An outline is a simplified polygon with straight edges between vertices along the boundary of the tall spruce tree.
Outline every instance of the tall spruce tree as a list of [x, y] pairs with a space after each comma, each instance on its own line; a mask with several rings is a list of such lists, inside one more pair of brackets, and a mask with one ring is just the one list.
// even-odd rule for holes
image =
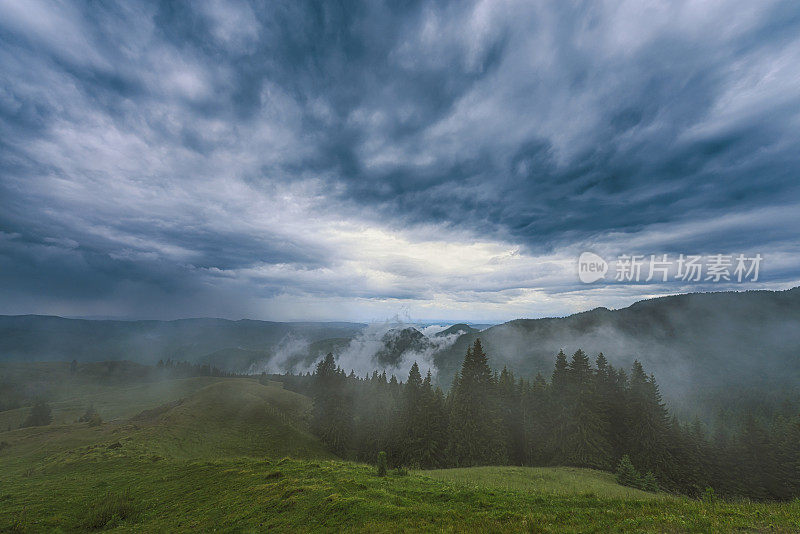
[[455, 382], [448, 429], [448, 456], [451, 463], [457, 466], [468, 466], [506, 463], [507, 454], [502, 436], [501, 420], [499, 413], [496, 383], [479, 339], [468, 349], [458, 378]]
[[314, 374], [313, 395], [314, 404], [312, 425], [312, 429], [333, 452], [341, 456], [347, 456], [350, 449], [350, 439], [352, 435], [352, 409], [351, 400], [347, 386], [347, 379], [343, 370], [337, 367], [332, 353], [328, 353], [325, 358], [318, 363]]
[[402, 457], [404, 465], [419, 466], [419, 460], [422, 455], [422, 421], [424, 416], [423, 391], [423, 382], [418, 365], [415, 361], [409, 372], [408, 379], [403, 388], [403, 399], [401, 417], [402, 436], [401, 440], [403, 450]]
[[651, 471], [661, 480], [669, 477], [671, 459], [668, 453], [666, 445], [669, 424], [668, 413], [662, 401], [658, 387], [653, 377], [648, 377], [638, 359], [632, 368], [628, 393], [626, 429], [627, 437], [627, 452], [636, 466], [644, 472]]
[[529, 465], [546, 465], [551, 455], [548, 450], [549, 438], [553, 424], [550, 396], [550, 387], [542, 374], [538, 373], [528, 391], [525, 400], [526, 407], [524, 420], [526, 449], [526, 460]]
[[568, 368], [568, 398], [567, 425], [564, 448], [567, 456], [561, 461], [568, 465], [603, 469], [610, 468], [612, 451], [608, 434], [608, 422], [599, 400], [597, 381], [587, 355], [580, 349], [574, 353]]
[[512, 372], [504, 367], [498, 378], [498, 388], [500, 413], [503, 426], [503, 437], [507, 443], [508, 461], [514, 465], [523, 465], [526, 457], [525, 436], [523, 425], [521, 390], [522, 384], [518, 384]]
[[446, 441], [447, 422], [445, 412], [445, 402], [443, 392], [438, 388], [434, 389], [432, 385], [432, 377], [429, 369], [422, 383], [421, 392], [421, 407], [420, 418], [418, 422], [420, 439], [419, 452], [419, 466], [426, 468], [443, 467], [445, 463], [444, 452]]

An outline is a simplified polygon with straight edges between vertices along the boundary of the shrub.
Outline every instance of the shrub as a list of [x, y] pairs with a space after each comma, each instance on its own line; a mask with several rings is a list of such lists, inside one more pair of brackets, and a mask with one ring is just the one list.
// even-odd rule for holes
[[617, 482], [621, 485], [632, 487], [640, 487], [642, 484], [642, 478], [633, 465], [628, 455], [623, 455], [617, 467], [616, 476]]
[[394, 473], [396, 476], [407, 476], [408, 474], [408, 470], [401, 466], [399, 466], [395, 468]]
[[106, 527], [111, 527], [120, 522], [134, 517], [136, 511], [133, 500], [127, 491], [121, 494], [109, 493], [94, 503], [89, 510], [81, 526], [86, 529], [100, 529]]
[[22, 424], [22, 427], [45, 426], [50, 424], [53, 419], [51, 409], [48, 404], [43, 401], [38, 401], [33, 407], [30, 413]]
[[86, 410], [84, 414], [80, 417], [79, 416], [78, 422], [90, 422], [93, 416], [97, 415], [97, 413], [93, 406], [94, 405], [89, 405]]
[[636, 470], [628, 455], [624, 455], [619, 462], [616, 473], [616, 480], [621, 485], [635, 488], [650, 492], [656, 492], [660, 490], [657, 480], [652, 471], [643, 476]]
[[642, 479], [641, 489], [650, 492], [658, 492], [660, 488], [656, 479], [652, 472], [647, 472], [645, 476]]
[[386, 452], [382, 451], [378, 453], [377, 462], [377, 474], [381, 477], [386, 476], [388, 468], [387, 457]]

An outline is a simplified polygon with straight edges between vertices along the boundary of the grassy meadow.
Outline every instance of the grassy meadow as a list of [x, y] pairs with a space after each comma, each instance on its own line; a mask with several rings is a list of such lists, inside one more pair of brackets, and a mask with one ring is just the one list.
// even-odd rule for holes
[[[444, 532], [722, 532], [727, 531], [800, 532], [800, 503], [705, 502], [659, 493], [649, 493], [617, 485], [612, 474], [585, 469], [494, 467], [421, 471], [377, 477], [373, 466], [337, 460], [307, 431], [311, 400], [272, 384], [241, 378], [198, 378], [92, 388], [77, 398], [65, 396], [53, 404], [56, 422], [48, 426], [0, 432], [0, 532], [78, 532], [98, 530], [146, 532], [194, 532], [198, 531], [261, 532], [268, 530], [299, 532], [397, 532], [402, 530]], [[95, 426], [74, 422], [74, 417], [90, 400], [107, 422]]]

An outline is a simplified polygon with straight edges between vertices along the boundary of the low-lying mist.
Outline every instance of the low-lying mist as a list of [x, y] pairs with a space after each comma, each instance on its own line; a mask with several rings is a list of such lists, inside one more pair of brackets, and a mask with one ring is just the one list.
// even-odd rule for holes
[[284, 373], [301, 374], [313, 371], [317, 363], [329, 352], [333, 353], [339, 366], [349, 372], [353, 372], [358, 376], [366, 376], [376, 371], [394, 375], [400, 380], [404, 380], [413, 364], [417, 362], [423, 374], [430, 371], [434, 378], [438, 371], [434, 357], [438, 353], [451, 347], [462, 333], [458, 332], [441, 334], [450, 325], [422, 325], [396, 320], [368, 324], [351, 339], [341, 339], [327, 343], [315, 343], [288, 333], [271, 351], [270, 356], [254, 363], [246, 370], [250, 374], [280, 374]]

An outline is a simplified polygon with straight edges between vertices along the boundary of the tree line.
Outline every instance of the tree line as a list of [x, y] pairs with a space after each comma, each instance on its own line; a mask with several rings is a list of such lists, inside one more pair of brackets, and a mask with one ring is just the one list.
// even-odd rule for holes
[[291, 377], [286, 386], [311, 395], [314, 401], [312, 430], [338, 456], [372, 463], [384, 451], [389, 465], [428, 468], [459, 467], [486, 465], [569, 466], [609, 470], [633, 468], [650, 487], [697, 496], [711, 488], [718, 494], [763, 499], [790, 499], [800, 495], [800, 415], [782, 415], [766, 422], [746, 413], [732, 429], [722, 429], [709, 436], [700, 422], [684, 423], [671, 416], [662, 399], [656, 380], [637, 360], [628, 372], [613, 367], [601, 352], [594, 362], [580, 349], [568, 359], [562, 350], [557, 356], [550, 380], [539, 374], [531, 380], [519, 378], [505, 368], [499, 373], [491, 369], [479, 339], [468, 350], [461, 368], [446, 394], [434, 384], [429, 370], [424, 378], [414, 362], [405, 383], [378, 371], [363, 379], [338, 367], [331, 353], [319, 362], [311, 377]]

